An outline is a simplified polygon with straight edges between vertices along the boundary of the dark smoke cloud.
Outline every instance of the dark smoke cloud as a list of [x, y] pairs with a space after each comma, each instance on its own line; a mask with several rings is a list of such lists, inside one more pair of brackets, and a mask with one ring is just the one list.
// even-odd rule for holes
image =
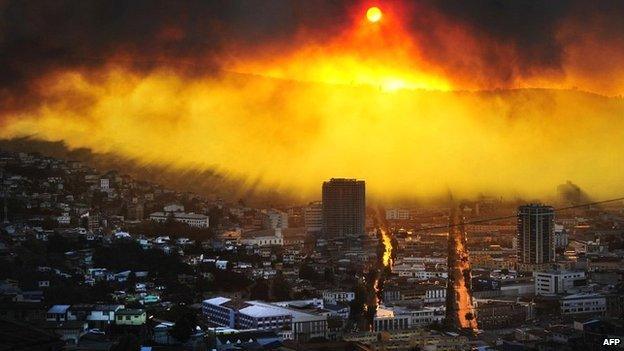
[[561, 200], [572, 205], [576, 205], [589, 202], [590, 200], [589, 196], [576, 184], [568, 180], [565, 184], [561, 184], [557, 187], [557, 191]]
[[[262, 47], [294, 48], [301, 44], [301, 33], [305, 33], [305, 40], [321, 42], [339, 33], [349, 23], [353, 10], [364, 4], [358, 1], [316, 0], [297, 1], [283, 0], [216, 0], [158, 1], [151, 0], [17, 1], [0, 1], [0, 98], [5, 106], [23, 107], [33, 102], [28, 95], [31, 82], [36, 78], [59, 69], [88, 69], [101, 66], [113, 59], [138, 70], [145, 70], [164, 65], [194, 72], [218, 70], [218, 57], [231, 54], [230, 50], [252, 53]], [[413, 2], [377, 1], [379, 5], [407, 9], [403, 14], [410, 30], [424, 48], [424, 57], [451, 71], [461, 71], [504, 84], [516, 78], [549, 72], [553, 74], [564, 74], [563, 60], [568, 42], [562, 42], [558, 35], [558, 28], [568, 28], [568, 41], [578, 32], [623, 46], [624, 26], [624, 3], [616, 0], [591, 1], [571, 0], [528, 1], [516, 0], [422, 0]], [[459, 26], [464, 33], [481, 44], [474, 48], [464, 48], [442, 36], [448, 25]]]
[[[561, 43], [556, 38], [557, 27], [570, 11], [572, 2], [555, 0], [547, 1], [510, 1], [496, 0], [450, 1], [428, 1], [424, 3], [427, 9], [444, 17], [449, 24], [460, 25], [470, 36], [482, 41], [483, 45], [479, 46], [475, 52], [467, 52], [466, 54], [477, 56], [477, 61], [485, 64], [480, 67], [485, 75], [492, 75], [502, 82], [511, 80], [516, 76], [527, 76], [546, 70], [557, 71], [561, 70], [563, 50]], [[448, 46], [458, 44], [429, 37], [426, 46], [433, 48], [430, 52], [436, 60], [452, 61], [448, 54], [450, 50]], [[421, 21], [422, 17], [415, 15], [413, 25], [417, 33], [428, 33]], [[513, 61], [501, 52], [501, 46], [510, 47], [513, 53]], [[467, 69], [471, 67], [461, 67]]]

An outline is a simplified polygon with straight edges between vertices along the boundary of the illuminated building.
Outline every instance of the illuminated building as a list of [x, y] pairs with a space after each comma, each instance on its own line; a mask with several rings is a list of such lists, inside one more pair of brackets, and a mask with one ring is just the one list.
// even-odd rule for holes
[[329, 238], [361, 235], [365, 233], [365, 182], [361, 180], [351, 179], [340, 179], [332, 178], [331, 180], [323, 183], [322, 194], [323, 232]]

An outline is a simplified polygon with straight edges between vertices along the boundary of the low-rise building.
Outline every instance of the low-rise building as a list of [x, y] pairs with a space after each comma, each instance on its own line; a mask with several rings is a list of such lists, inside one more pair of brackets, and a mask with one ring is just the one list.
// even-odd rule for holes
[[493, 300], [486, 299], [482, 300], [476, 300], [475, 309], [479, 326], [481, 329], [499, 329], [519, 326], [534, 318], [534, 303], [528, 302], [527, 303], [521, 302], [501, 300]]
[[133, 326], [144, 325], [146, 322], [146, 313], [144, 309], [121, 309], [115, 312], [115, 325], [126, 325]]
[[592, 294], [582, 293], [580, 294], [569, 295], [561, 298], [560, 301], [561, 313], [564, 315], [604, 315], [606, 311], [606, 298], [600, 294]]
[[333, 290], [329, 291], [324, 291], [323, 294], [323, 300], [329, 303], [334, 304], [337, 302], [349, 302], [355, 299], [355, 292], [347, 291], [336, 291]]
[[209, 217], [205, 215], [192, 213], [178, 212], [155, 212], [150, 214], [150, 220], [161, 223], [165, 222], [170, 218], [175, 221], [179, 222], [184, 223], [192, 227], [203, 228], [209, 228]]
[[535, 295], [554, 295], [563, 294], [572, 290], [573, 288], [586, 285], [586, 277], [584, 271], [547, 271], [543, 272], [534, 272], [535, 286]]
[[48, 309], [46, 316], [46, 320], [50, 322], [59, 322], [66, 321], [69, 308], [72, 307], [69, 305], [54, 305]]
[[[201, 309], [210, 322], [220, 326], [238, 329], [253, 329], [275, 331], [291, 330], [293, 339], [303, 341], [317, 337], [327, 337], [327, 314], [314, 313], [307, 310], [303, 310], [260, 301], [245, 301], [221, 297], [217, 297], [203, 301]], [[295, 303], [291, 301], [289, 305]]]

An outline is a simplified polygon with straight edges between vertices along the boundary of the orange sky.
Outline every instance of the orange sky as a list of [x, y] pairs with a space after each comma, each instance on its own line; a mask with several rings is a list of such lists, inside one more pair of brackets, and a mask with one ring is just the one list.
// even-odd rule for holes
[[[603, 75], [622, 51], [613, 47], [611, 57], [588, 57], [595, 33], [589, 31], [577, 43], [566, 46], [562, 69], [539, 69], [502, 80], [482, 73], [494, 68], [483, 68], [482, 47], [496, 45], [497, 62], [509, 60], [514, 68], [518, 47], [467, 32], [465, 25], [450, 22], [448, 18], [428, 12], [431, 30], [445, 44], [434, 49], [445, 51], [446, 61], [436, 61], [422, 36], [415, 35], [405, 19], [408, 7], [379, 5], [384, 14], [380, 22], [372, 23], [365, 18], [368, 2], [352, 8], [346, 26], [325, 40], [309, 40], [306, 30], [300, 28], [289, 45], [270, 43], [253, 52], [234, 46], [218, 58], [222, 73], [194, 70], [195, 64], [167, 60], [147, 70], [135, 69], [121, 52], [99, 66], [56, 69], [36, 77], [28, 88], [37, 101], [26, 108], [4, 110], [0, 137], [32, 136], [45, 140], [64, 140], [70, 148], [86, 147], [98, 152], [110, 152], [142, 162], [169, 165], [181, 168], [213, 169], [225, 175], [247, 179], [254, 184], [296, 194], [306, 198], [317, 198], [321, 182], [332, 177], [353, 177], [367, 180], [368, 193], [375, 197], [388, 199], [428, 196], [447, 193], [449, 189], [463, 197], [485, 193], [508, 196], [544, 197], [555, 193], [556, 186], [570, 179], [595, 196], [621, 195], [623, 182], [624, 106], [621, 98], [600, 96], [620, 93], [622, 75], [612, 74], [607, 82], [589, 78]], [[531, 90], [476, 92], [481, 89], [545, 87], [553, 90]], [[556, 34], [563, 40], [575, 32], [563, 25]], [[581, 57], [597, 64], [591, 75]], [[184, 35], [170, 30], [167, 37], [180, 38]], [[587, 92], [567, 90], [576, 87]]]

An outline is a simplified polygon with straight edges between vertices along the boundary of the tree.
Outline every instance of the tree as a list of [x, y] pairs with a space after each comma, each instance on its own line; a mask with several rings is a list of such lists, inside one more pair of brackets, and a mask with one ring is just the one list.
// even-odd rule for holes
[[176, 320], [174, 325], [168, 333], [177, 340], [183, 343], [189, 340], [190, 337], [193, 333], [194, 329], [196, 325], [192, 319], [189, 315], [183, 315]]
[[58, 223], [56, 219], [50, 216], [46, 216], [43, 220], [42, 224], [42, 228], [46, 230], [51, 230], [57, 227], [58, 227]]
[[318, 276], [314, 268], [307, 263], [304, 262], [300, 267], [299, 272], [299, 278], [304, 279], [312, 281], [316, 281], [318, 280]]
[[266, 280], [265, 279], [261, 279], [257, 281], [250, 287], [251, 291], [250, 295], [251, 299], [261, 300], [265, 300], [265, 301], [269, 299], [269, 286]]
[[291, 297], [292, 290], [290, 286], [283, 276], [280, 272], [273, 281], [273, 299], [280, 301], [281, 300], [289, 300]]
[[136, 351], [140, 350], [140, 345], [139, 341], [135, 335], [129, 334], [125, 334], [118, 339], [117, 343], [112, 346], [111, 351]]
[[350, 312], [349, 319], [356, 321], [361, 317], [364, 311], [364, 306], [366, 302], [366, 295], [367, 297], [366, 287], [360, 284], [355, 287], [355, 295], [354, 299], [350, 303]]
[[324, 280], [328, 283], [333, 284], [335, 281], [335, 277], [332, 269], [328, 267], [326, 267], [324, 271]]
[[327, 319], [327, 326], [329, 330], [336, 330], [340, 329], [343, 325], [343, 319], [337, 316], [329, 316]]

